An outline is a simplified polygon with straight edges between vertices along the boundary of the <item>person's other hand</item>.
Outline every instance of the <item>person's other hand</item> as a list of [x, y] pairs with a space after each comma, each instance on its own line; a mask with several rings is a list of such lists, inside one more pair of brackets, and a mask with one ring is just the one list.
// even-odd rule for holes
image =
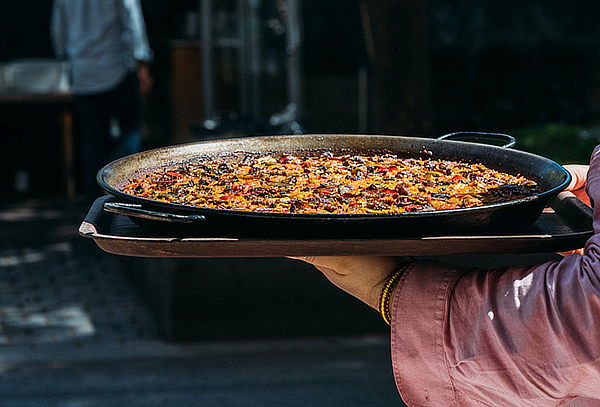
[[[571, 182], [564, 191], [570, 191], [579, 199], [587, 205], [591, 206], [589, 198], [586, 191], [586, 180], [589, 167], [588, 165], [565, 165], [564, 167], [568, 170], [572, 177]], [[577, 253], [584, 255], [584, 248], [579, 249], [565, 252], [559, 252], [560, 255], [565, 256]]]
[[565, 165], [565, 169], [568, 170], [572, 177], [571, 183], [567, 186], [566, 191], [571, 191], [575, 195], [588, 206], [591, 206], [589, 197], [586, 192], [586, 182], [587, 174], [589, 167], [588, 165]]
[[153, 79], [150, 73], [149, 66], [143, 63], [138, 63], [137, 70], [138, 80], [139, 82], [140, 92], [142, 96], [146, 96], [151, 90], [153, 86]]
[[324, 274], [326, 278], [336, 286], [359, 299], [378, 311], [380, 296], [387, 279], [396, 269], [398, 265], [397, 259], [393, 257], [369, 256], [352, 256], [338, 257], [333, 256], [329, 257], [290, 257], [293, 259], [301, 260], [311, 264]]

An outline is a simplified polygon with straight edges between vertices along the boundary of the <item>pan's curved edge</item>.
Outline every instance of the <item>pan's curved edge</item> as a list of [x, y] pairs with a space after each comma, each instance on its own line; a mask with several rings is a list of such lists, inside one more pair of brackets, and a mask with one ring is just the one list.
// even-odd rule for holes
[[[567, 187], [571, 179], [570, 174], [559, 164], [547, 158], [516, 150], [507, 150], [500, 147], [463, 142], [421, 138], [412, 136], [341, 134], [315, 134], [307, 135], [251, 137], [199, 142], [159, 148], [135, 154], [112, 162], [103, 167], [97, 174], [97, 180], [100, 187], [110, 194], [130, 202], [136, 202], [144, 205], [165, 208], [174, 211], [193, 212], [209, 216], [230, 216], [261, 219], [310, 220], [321, 219], [325, 220], [348, 221], [359, 219], [367, 221], [394, 218], [414, 219], [423, 218], [443, 218], [455, 216], [476, 216], [490, 211], [493, 212], [511, 206], [528, 206], [537, 202], [541, 205]], [[306, 143], [307, 139], [312, 143], [326, 143], [331, 140], [341, 143], [352, 141], [363, 145], [364, 150], [368, 149], [369, 143], [377, 148], [387, 145], [390, 149], [404, 148], [408, 152], [418, 152], [426, 148], [451, 145], [455, 148], [463, 148], [467, 151], [476, 151], [489, 152], [498, 149], [510, 159], [511, 155], [516, 155], [523, 160], [529, 160], [552, 169], [562, 175], [562, 182], [533, 196], [502, 203], [477, 207], [450, 210], [407, 213], [377, 214], [303, 214], [238, 211], [188, 206], [186, 205], [160, 202], [123, 193], [105, 180], [107, 173], [109, 176], [116, 166], [141, 157], [168, 157], [172, 152], [190, 149], [201, 152], [203, 147], [255, 146], [261, 143], [267, 147]], [[302, 149], [297, 147], [292, 151], [298, 151]], [[486, 164], [484, 156], [481, 163]]]

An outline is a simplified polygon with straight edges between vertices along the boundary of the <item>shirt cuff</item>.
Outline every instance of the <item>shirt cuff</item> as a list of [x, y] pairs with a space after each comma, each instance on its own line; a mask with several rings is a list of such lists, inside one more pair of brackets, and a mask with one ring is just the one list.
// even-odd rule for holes
[[393, 295], [391, 305], [392, 318], [391, 339], [391, 351], [395, 382], [404, 401], [411, 406], [459, 406], [449, 371], [444, 342], [444, 333], [447, 327], [449, 300], [453, 287], [465, 270], [457, 270], [435, 262], [424, 261], [411, 264], [404, 273]]
[[153, 51], [150, 49], [142, 49], [140, 50], [135, 50], [134, 53], [134, 57], [136, 61], [138, 61], [149, 64], [153, 62], [154, 56]]

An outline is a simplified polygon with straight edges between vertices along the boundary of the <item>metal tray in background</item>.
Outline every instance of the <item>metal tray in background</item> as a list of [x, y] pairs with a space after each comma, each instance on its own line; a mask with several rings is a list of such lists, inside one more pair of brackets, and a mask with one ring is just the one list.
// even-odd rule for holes
[[571, 250], [582, 247], [593, 234], [592, 221], [592, 210], [568, 192], [562, 192], [552, 203], [535, 223], [519, 231], [506, 234], [473, 235], [382, 238], [375, 236], [348, 239], [340, 238], [272, 237], [267, 236], [241, 237], [211, 233], [203, 234], [201, 228], [196, 228], [193, 233], [187, 232], [169, 235], [134, 223], [128, 216], [111, 214], [103, 210], [103, 204], [115, 198], [107, 196], [96, 199], [79, 230], [81, 236], [93, 239], [102, 250], [113, 254], [140, 257], [181, 258], [252, 257], [373, 255], [420, 256], [463, 254], [510, 253], [536, 253]]

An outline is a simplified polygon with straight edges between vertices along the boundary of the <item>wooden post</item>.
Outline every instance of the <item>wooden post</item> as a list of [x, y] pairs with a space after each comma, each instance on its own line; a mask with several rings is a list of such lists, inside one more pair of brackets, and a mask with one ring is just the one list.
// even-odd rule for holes
[[67, 106], [61, 113], [63, 160], [63, 175], [66, 198], [70, 201], [74, 200], [75, 196], [74, 164], [73, 141], [73, 117], [72, 112]]

